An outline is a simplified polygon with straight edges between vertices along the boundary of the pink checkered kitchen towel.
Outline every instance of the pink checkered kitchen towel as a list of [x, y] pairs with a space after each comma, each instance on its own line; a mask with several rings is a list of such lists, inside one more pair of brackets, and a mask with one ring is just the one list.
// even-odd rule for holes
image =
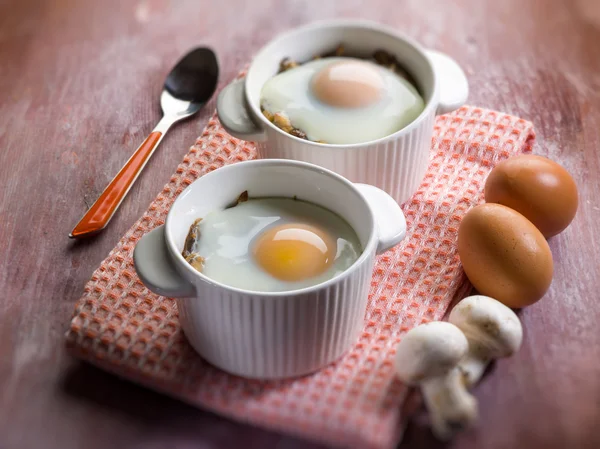
[[534, 137], [532, 124], [516, 117], [475, 107], [464, 107], [454, 113], [438, 117], [436, 122], [429, 169], [418, 191], [403, 206], [408, 225], [408, 236], [399, 246], [379, 257], [374, 269], [363, 333], [352, 349], [338, 362], [312, 375], [288, 381], [254, 381], [229, 375], [203, 361], [188, 344], [180, 328], [175, 300], [151, 294], [140, 282], [133, 267], [132, 252], [139, 238], [164, 221], [169, 208], [179, 193], [197, 178], [224, 165], [254, 158], [256, 153], [253, 144], [229, 137], [214, 116], [169, 181], [144, 214], [125, 235], [93, 274], [77, 304], [67, 337], [68, 346], [74, 355], [104, 369], [191, 404], [242, 421], [337, 446], [380, 449], [393, 448], [400, 439], [406, 419], [400, 411], [408, 389], [394, 379], [393, 360], [396, 345], [406, 331], [421, 323], [442, 318], [453, 300], [467, 292], [470, 287], [461, 268], [456, 245], [458, 225], [466, 212], [482, 200], [482, 191], [486, 176], [498, 161], [531, 149]]

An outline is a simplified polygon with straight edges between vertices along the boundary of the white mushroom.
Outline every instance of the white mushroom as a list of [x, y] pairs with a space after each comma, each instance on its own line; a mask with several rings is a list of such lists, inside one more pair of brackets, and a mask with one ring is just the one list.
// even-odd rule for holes
[[509, 356], [516, 352], [521, 346], [523, 331], [520, 321], [516, 314], [508, 307], [496, 300], [487, 296], [477, 295], [463, 299], [454, 307], [449, 316], [449, 322], [457, 326], [465, 335], [469, 343], [469, 351], [467, 355], [459, 365], [468, 386], [474, 385], [481, 377], [487, 365], [491, 360]]
[[395, 363], [397, 375], [404, 382], [410, 385], [420, 385], [430, 417], [434, 434], [441, 439], [448, 439], [457, 431], [467, 427], [475, 421], [477, 416], [477, 403], [474, 397], [466, 390], [458, 364], [468, 351], [468, 343], [463, 333], [455, 325], [445, 322], [431, 322], [412, 329], [402, 339], [397, 348]]

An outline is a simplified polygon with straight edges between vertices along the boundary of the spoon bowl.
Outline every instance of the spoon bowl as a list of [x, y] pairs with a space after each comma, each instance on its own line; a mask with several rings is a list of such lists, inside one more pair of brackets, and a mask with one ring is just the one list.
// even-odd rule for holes
[[179, 61], [168, 75], [164, 84], [164, 90], [168, 91], [172, 96], [179, 99], [197, 103], [205, 103], [213, 94], [215, 89], [219, 71], [216, 56], [213, 51], [208, 48], [201, 47], [193, 50], [188, 53]]
[[163, 90], [160, 97], [161, 108], [165, 116], [174, 117], [172, 118], [178, 117], [178, 121], [190, 116], [199, 111], [204, 104], [180, 99], [175, 97], [167, 90]]
[[201, 108], [213, 95], [217, 85], [219, 72], [217, 59], [215, 54], [210, 48], [200, 47], [190, 51], [176, 64], [166, 78], [160, 100], [163, 117], [154, 129], [113, 179], [68, 236], [72, 238], [82, 238], [97, 234], [104, 229], [116, 211], [169, 128], [176, 122], [191, 116], [198, 112]]

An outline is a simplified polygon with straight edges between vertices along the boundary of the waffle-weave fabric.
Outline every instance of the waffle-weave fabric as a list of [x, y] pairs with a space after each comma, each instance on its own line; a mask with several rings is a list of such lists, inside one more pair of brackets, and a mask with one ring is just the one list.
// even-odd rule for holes
[[485, 179], [496, 163], [513, 155], [531, 151], [534, 135], [532, 123], [513, 116], [475, 107], [466, 106], [454, 112], [437, 118], [432, 142], [429, 168], [417, 192], [402, 207], [408, 223], [407, 237], [399, 246], [378, 257], [372, 279], [364, 330], [352, 348], [339, 361], [312, 375], [286, 381], [255, 381], [228, 375], [202, 360], [189, 345], [179, 326], [175, 300], [153, 294], [140, 282], [133, 267], [132, 254], [136, 243], [143, 235], [164, 222], [167, 213], [175, 198], [197, 178], [224, 165], [255, 158], [254, 144], [229, 137], [214, 116], [166, 185], [141, 218], [133, 225], [94, 273], [77, 304], [67, 337], [67, 345], [72, 354], [106, 370], [192, 404], [238, 420], [337, 446], [359, 449], [392, 449], [400, 439], [406, 418], [400, 410], [408, 389], [394, 378], [393, 360], [395, 348], [405, 332], [421, 323], [442, 318], [453, 301], [469, 292], [470, 286], [460, 265], [456, 242], [459, 223], [468, 210], [482, 201]]

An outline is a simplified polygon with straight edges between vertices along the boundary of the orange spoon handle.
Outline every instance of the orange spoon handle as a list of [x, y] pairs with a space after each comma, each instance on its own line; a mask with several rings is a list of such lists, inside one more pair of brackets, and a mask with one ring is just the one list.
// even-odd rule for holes
[[100, 196], [75, 227], [68, 237], [77, 239], [87, 237], [96, 234], [104, 229], [118, 208], [144, 167], [160, 141], [165, 131], [153, 131], [145, 140], [126, 163], [105, 189]]

